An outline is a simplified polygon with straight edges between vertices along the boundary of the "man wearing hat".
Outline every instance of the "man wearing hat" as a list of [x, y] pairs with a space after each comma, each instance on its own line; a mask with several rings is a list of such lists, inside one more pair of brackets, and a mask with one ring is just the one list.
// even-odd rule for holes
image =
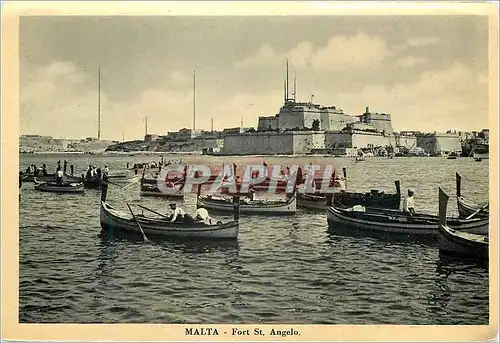
[[415, 215], [415, 208], [413, 194], [414, 196], [414, 190], [410, 188], [409, 190], [408, 188], [408, 195], [405, 199], [403, 203], [403, 211], [408, 214], [411, 215]]
[[168, 206], [170, 206], [170, 209], [174, 211], [171, 217], [171, 218], [170, 222], [181, 221], [183, 221], [185, 215], [186, 215], [185, 211], [181, 208], [176, 206], [176, 204], [174, 203], [172, 203]]

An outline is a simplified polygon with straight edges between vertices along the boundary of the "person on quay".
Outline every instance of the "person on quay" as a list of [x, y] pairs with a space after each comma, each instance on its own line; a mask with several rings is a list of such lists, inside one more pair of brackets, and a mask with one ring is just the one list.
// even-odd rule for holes
[[408, 188], [408, 194], [403, 203], [403, 211], [407, 214], [411, 215], [411, 216], [415, 215], [415, 211], [414, 194], [414, 190], [410, 188], [409, 190]]
[[63, 179], [63, 172], [60, 167], [60, 165], [57, 169], [56, 174], [56, 180], [57, 184], [62, 185]]

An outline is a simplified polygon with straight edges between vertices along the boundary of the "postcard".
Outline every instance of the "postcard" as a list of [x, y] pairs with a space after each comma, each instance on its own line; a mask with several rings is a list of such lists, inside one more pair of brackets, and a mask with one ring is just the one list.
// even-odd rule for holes
[[7, 2], [2, 12], [2, 338], [9, 340], [99, 341], [494, 341], [498, 325], [498, 7], [491, 3], [331, 2]]

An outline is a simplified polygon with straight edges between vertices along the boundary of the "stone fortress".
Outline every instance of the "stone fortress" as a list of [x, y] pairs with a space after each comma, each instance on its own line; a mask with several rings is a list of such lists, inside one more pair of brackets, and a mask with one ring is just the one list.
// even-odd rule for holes
[[363, 114], [348, 115], [337, 106], [323, 106], [313, 102], [314, 96], [307, 102], [296, 101], [296, 80], [294, 76], [293, 91], [290, 97], [289, 90], [288, 63], [287, 63], [283, 103], [277, 114], [258, 117], [257, 128], [241, 126], [214, 132], [213, 123], [210, 131], [186, 128], [161, 135], [148, 133], [146, 116], [146, 127], [144, 140], [126, 141], [103, 141], [93, 138], [72, 141], [34, 135], [25, 135], [20, 137], [20, 152], [47, 151], [77, 151], [84, 152], [99, 151], [134, 152], [138, 151], [159, 152], [183, 152], [222, 155], [292, 155], [317, 154], [341, 156], [376, 155], [409, 155], [444, 156], [454, 153], [468, 155], [475, 153], [488, 153], [488, 129], [478, 132], [463, 132], [449, 131], [445, 133], [410, 131], [394, 132], [390, 113], [373, 113], [367, 105]]
[[241, 132], [225, 135], [221, 154], [230, 155], [287, 154], [289, 155], [317, 153], [352, 156], [357, 155], [362, 151], [367, 154], [382, 155], [389, 153], [440, 155], [444, 155], [461, 152], [461, 145], [459, 137], [456, 133], [437, 133], [403, 132], [397, 133], [393, 131], [391, 115], [386, 113], [373, 113], [367, 106], [364, 113], [357, 115], [348, 115], [336, 106], [323, 106], [313, 103], [313, 96], [309, 102], [297, 102], [295, 98], [296, 92], [296, 80], [294, 83], [292, 97], [288, 94], [288, 64], [287, 75], [285, 82], [284, 103], [277, 114], [270, 116], [260, 116], [256, 132]]

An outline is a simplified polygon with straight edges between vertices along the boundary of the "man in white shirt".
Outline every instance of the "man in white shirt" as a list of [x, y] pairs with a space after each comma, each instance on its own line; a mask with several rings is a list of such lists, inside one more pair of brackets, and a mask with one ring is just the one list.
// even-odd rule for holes
[[415, 215], [415, 206], [414, 199], [413, 197], [414, 193], [413, 189], [408, 189], [408, 195], [405, 199], [403, 203], [403, 211], [408, 214], [411, 215]]
[[186, 215], [185, 211], [181, 208], [176, 206], [175, 202], [174, 204], [173, 202], [171, 205], [170, 203], [170, 208], [174, 211], [171, 218], [170, 222], [174, 222], [177, 220], [181, 221], [183, 220], [185, 215]]
[[63, 180], [63, 171], [59, 168], [56, 173], [56, 180], [58, 184], [62, 184]]
[[211, 225], [211, 219], [209, 215], [207, 210], [204, 208], [198, 208], [195, 212], [194, 216], [195, 220], [202, 221], [207, 224]]

